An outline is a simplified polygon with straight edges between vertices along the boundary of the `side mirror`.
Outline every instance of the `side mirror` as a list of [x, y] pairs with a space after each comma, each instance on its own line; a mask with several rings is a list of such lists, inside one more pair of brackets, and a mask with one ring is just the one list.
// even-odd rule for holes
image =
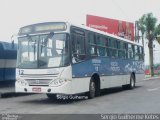
[[12, 43], [12, 49], [14, 49], [15, 44], [14, 46], [14, 41], [13, 39], [11, 45]]
[[15, 43], [17, 39], [16, 40], [16, 35], [12, 35], [11, 38], [11, 46], [13, 50], [15, 47]]

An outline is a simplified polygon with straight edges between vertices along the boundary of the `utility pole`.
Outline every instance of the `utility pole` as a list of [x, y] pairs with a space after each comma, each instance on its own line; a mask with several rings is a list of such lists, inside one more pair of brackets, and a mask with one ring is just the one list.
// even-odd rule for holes
[[135, 21], [135, 42], [138, 42], [139, 43], [140, 36], [139, 35], [139, 22], [137, 21]]

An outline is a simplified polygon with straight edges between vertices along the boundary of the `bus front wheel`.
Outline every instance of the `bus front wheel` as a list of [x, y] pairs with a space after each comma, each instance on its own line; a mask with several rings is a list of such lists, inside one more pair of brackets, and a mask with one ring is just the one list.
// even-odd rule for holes
[[96, 95], [96, 86], [94, 80], [91, 79], [89, 87], [89, 91], [88, 96], [90, 99], [94, 98]]
[[46, 94], [49, 99], [52, 100], [57, 100], [57, 95], [55, 94]]

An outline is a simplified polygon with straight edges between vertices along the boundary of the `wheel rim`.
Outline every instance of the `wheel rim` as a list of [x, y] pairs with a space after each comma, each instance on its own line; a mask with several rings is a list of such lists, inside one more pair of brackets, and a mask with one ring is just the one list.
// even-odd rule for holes
[[92, 81], [90, 85], [90, 95], [91, 97], [95, 97], [95, 83]]
[[134, 80], [132, 76], [131, 81], [131, 87], [134, 88]]

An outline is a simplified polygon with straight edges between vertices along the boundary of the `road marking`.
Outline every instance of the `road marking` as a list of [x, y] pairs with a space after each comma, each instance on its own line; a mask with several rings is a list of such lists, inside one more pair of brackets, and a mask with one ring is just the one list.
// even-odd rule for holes
[[148, 80], [159, 79], [160, 77], [151, 77], [143, 79], [144, 80]]
[[155, 91], [160, 89], [160, 87], [157, 88], [147, 89], [150, 93], [150, 91]]

